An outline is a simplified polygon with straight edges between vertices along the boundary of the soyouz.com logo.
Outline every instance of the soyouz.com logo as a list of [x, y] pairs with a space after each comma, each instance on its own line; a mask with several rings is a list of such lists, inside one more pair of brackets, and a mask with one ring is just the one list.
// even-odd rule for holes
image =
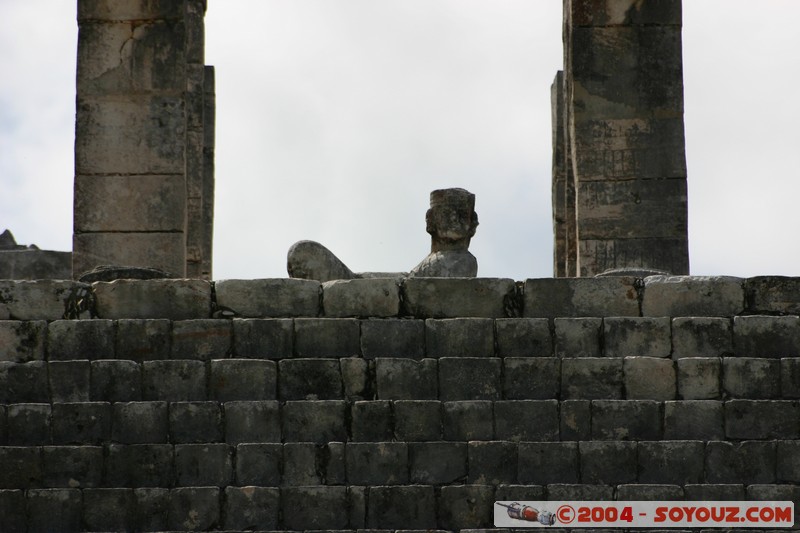
[[794, 503], [789, 501], [619, 501], [497, 501], [494, 507], [494, 527], [524, 528], [529, 527], [578, 527], [582, 528], [599, 527], [651, 528], [719, 527], [732, 528], [750, 528], [754, 527], [791, 528], [794, 524]]

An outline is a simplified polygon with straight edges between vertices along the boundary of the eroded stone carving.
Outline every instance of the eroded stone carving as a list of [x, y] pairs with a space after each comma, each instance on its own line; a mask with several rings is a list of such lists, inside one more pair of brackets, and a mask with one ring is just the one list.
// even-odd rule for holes
[[475, 195], [464, 189], [458, 188], [433, 190], [430, 195], [430, 208], [426, 213], [426, 230], [431, 236], [431, 253], [408, 273], [377, 273], [373, 272], [355, 273], [350, 269], [334, 254], [322, 244], [307, 240], [299, 241], [290, 247], [287, 259], [287, 269], [290, 277], [317, 280], [323, 282], [339, 279], [349, 279], [383, 277], [477, 277], [477, 259], [467, 250], [478, 225], [478, 217], [474, 209]]

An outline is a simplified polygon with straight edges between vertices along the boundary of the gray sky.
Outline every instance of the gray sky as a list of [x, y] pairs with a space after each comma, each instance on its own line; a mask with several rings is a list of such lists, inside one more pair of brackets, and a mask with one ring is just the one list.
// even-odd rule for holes
[[[217, 178], [214, 278], [285, 277], [285, 251], [298, 239], [315, 239], [326, 245], [354, 270], [408, 270], [424, 257], [430, 246], [423, 219], [431, 189], [459, 186], [475, 192], [480, 224], [471, 248], [479, 263], [479, 276], [522, 278], [552, 276], [550, 83], [561, 64], [561, 0], [211, 0], [206, 18], [206, 62], [217, 67]], [[797, 205], [800, 191], [800, 101], [794, 94], [800, 80], [800, 35], [794, 25], [800, 16], [800, 3], [795, 0], [684, 0], [684, 67], [689, 203], [690, 262], [692, 274], [800, 275]], [[61, 250], [71, 249], [76, 27], [74, 0], [0, 0], [0, 229], [11, 228], [20, 243]]]

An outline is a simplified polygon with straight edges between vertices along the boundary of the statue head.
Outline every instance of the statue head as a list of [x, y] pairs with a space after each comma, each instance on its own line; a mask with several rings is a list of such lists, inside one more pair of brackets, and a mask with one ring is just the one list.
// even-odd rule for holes
[[430, 195], [430, 208], [426, 213], [426, 230], [432, 237], [431, 252], [457, 250], [467, 250], [478, 225], [478, 217], [474, 209], [475, 195], [461, 188], [433, 190]]

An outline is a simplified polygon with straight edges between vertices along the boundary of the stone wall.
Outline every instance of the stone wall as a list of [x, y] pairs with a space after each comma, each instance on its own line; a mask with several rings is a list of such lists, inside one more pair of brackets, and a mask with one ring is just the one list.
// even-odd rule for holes
[[457, 530], [491, 528], [494, 500], [558, 500], [735, 499], [800, 500], [800, 278], [649, 278], [532, 279], [521, 283], [499, 279], [369, 279], [320, 283], [303, 280], [168, 280], [100, 282], [90, 285], [69, 281], [0, 281], [0, 531], [314, 530]]

